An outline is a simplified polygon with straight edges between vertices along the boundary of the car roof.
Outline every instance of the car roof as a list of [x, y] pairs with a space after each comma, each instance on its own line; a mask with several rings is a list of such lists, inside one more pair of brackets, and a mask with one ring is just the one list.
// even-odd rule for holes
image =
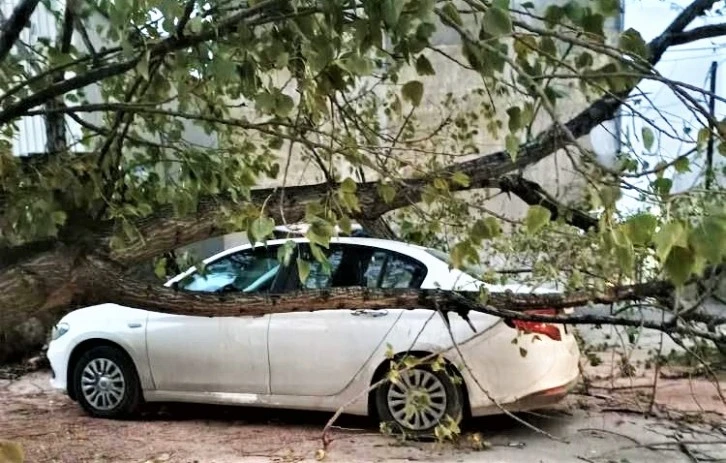
[[[347, 244], [374, 247], [394, 251], [398, 251], [405, 254], [409, 254], [413, 252], [427, 251], [425, 247], [399, 241], [375, 238], [359, 237], [332, 237], [330, 241], [333, 244]], [[309, 239], [304, 237], [293, 237], [289, 238], [269, 240], [264, 242], [250, 243], [237, 246], [228, 249], [202, 260], [205, 264], [236, 252], [252, 248], [279, 245], [292, 241], [296, 243], [309, 243]]]

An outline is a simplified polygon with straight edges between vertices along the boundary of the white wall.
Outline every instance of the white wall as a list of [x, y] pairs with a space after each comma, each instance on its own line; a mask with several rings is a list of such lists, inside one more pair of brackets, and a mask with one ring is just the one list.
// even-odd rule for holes
[[[672, 48], [663, 56], [656, 69], [663, 77], [707, 89], [709, 84], [708, 76], [711, 63], [715, 60], [719, 65], [719, 77], [716, 81], [716, 94], [726, 97], [726, 38], [706, 39]], [[667, 86], [651, 79], [640, 85], [640, 90], [649, 97], [650, 103], [643, 98], [637, 109], [660, 127], [673, 126], [680, 137], [685, 128], [690, 128], [692, 137], [696, 137], [699, 128], [703, 126], [703, 118], [700, 123], [693, 112]], [[640, 31], [647, 42], [662, 32], [681, 10], [692, 2], [688, 0], [674, 0], [667, 2], [656, 0], [626, 0], [624, 11], [624, 29], [632, 27]], [[660, 160], [669, 161], [695, 147], [695, 143], [681, 140], [664, 134], [656, 134], [656, 142], [651, 150], [653, 154], [646, 153], [641, 141], [636, 141], [635, 148], [642, 151], [652, 167]], [[692, 171], [677, 176], [674, 181], [674, 191], [681, 191], [703, 183], [705, 170], [705, 155], [701, 155], [692, 166]], [[623, 116], [621, 128], [624, 135], [629, 133], [640, 138], [644, 121]], [[710, 24], [722, 23], [724, 18], [716, 16], [697, 19], [689, 28]], [[715, 152], [714, 157], [714, 171], [726, 165], [726, 159]], [[716, 119], [722, 119], [726, 114], [726, 104], [716, 102]], [[696, 92], [687, 92], [707, 109], [707, 96]], [[631, 201], [628, 207], [636, 207], [635, 201]], [[722, 185], [726, 183], [722, 175], [720, 181]]]
[[[18, 124], [18, 130], [14, 138], [14, 155], [25, 155], [44, 151], [46, 143], [45, 122], [41, 116], [23, 117]], [[40, 3], [31, 17], [29, 28], [24, 29], [21, 35], [21, 41], [32, 45], [37, 42], [39, 37], [46, 37], [52, 40], [56, 40], [57, 30], [56, 18]], [[192, 144], [213, 148], [219, 146], [216, 134], [206, 135], [202, 129], [185, 120], [185, 131], [182, 139]], [[87, 28], [91, 41], [96, 49], [101, 49], [104, 45], [109, 46], [108, 42], [96, 32], [96, 24], [102, 24], [103, 20], [99, 17], [91, 17], [87, 23]], [[81, 137], [81, 127], [69, 118], [66, 118], [68, 142], [71, 149], [82, 149], [77, 142]], [[8, 18], [19, 0], [0, 0], [0, 10], [4, 18]], [[84, 89], [91, 103], [102, 102], [97, 86], [91, 85]], [[83, 113], [78, 115], [90, 123], [97, 125], [102, 123], [102, 113]], [[85, 50], [85, 45], [78, 33], [74, 33], [73, 45], [80, 50]], [[65, 0], [51, 0], [52, 10], [63, 11]], [[155, 136], [152, 140], [159, 141]]]
[[[46, 139], [45, 125], [42, 116], [23, 117], [17, 124], [18, 130], [13, 139], [13, 150], [15, 155], [23, 155], [45, 151]], [[30, 21], [30, 26], [23, 30], [20, 37], [20, 41], [33, 45], [39, 37], [48, 37], [54, 39], [56, 34], [55, 19], [41, 2], [37, 7]], [[17, 3], [17, 0], [0, 0], [0, 10], [2, 14], [2, 20], [9, 19]]]

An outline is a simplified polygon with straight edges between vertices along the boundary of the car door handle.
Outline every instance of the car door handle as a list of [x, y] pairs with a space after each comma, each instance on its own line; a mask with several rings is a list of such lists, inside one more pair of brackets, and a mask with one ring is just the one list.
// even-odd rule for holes
[[388, 310], [375, 310], [363, 309], [359, 309], [354, 311], [350, 313], [355, 316], [380, 317], [388, 315]]

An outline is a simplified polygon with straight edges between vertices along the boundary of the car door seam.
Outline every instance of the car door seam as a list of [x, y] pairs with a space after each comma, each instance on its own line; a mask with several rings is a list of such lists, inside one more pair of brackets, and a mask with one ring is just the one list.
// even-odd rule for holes
[[157, 388], [155, 381], [154, 372], [151, 364], [149, 352], [148, 339], [148, 330], [150, 314], [146, 312], [146, 317], [144, 325], [144, 337], [145, 355], [152, 387], [155, 391]]

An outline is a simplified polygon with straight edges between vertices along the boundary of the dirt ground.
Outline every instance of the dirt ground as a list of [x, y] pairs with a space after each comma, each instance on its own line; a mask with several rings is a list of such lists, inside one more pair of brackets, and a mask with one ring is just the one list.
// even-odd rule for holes
[[[557, 407], [542, 412], [518, 415], [539, 430], [531, 429], [505, 416], [474, 419], [464, 424], [467, 435], [456, 444], [402, 442], [378, 433], [375, 425], [366, 419], [344, 416], [333, 431], [333, 440], [324, 456], [324, 461], [337, 462], [544, 462], [588, 462], [593, 463], [726, 461], [726, 407], [709, 379], [660, 378], [654, 416], [646, 417], [640, 412], [648, 408], [652, 379], [645, 374], [635, 379], [599, 380], [598, 371], [604, 375], [608, 368], [605, 364], [591, 375], [594, 382], [588, 391], [574, 394]], [[233, 463], [316, 461], [321, 445], [321, 431], [330, 414], [213, 406], [170, 405], [134, 421], [114, 421], [89, 418], [73, 401], [49, 388], [48, 372], [35, 372], [14, 380], [0, 380], [0, 438], [21, 442], [28, 462], [123, 462]], [[487, 449], [475, 450], [476, 433]]]

